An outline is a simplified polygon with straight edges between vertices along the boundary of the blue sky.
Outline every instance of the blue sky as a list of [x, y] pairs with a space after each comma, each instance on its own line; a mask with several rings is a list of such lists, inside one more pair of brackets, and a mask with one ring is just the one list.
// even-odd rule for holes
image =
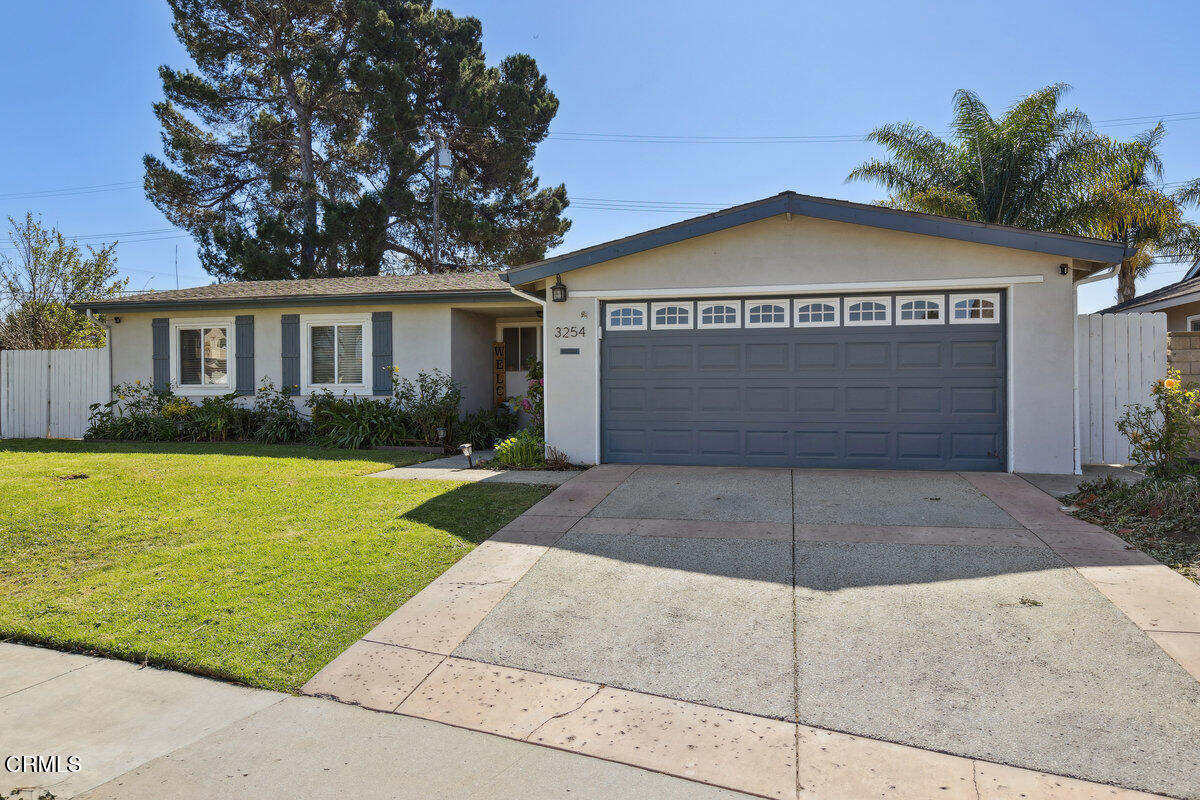
[[[1166, 118], [1169, 135], [1163, 150], [1169, 182], [1200, 176], [1200, 100], [1195, 87], [1200, 51], [1195, 45], [1200, 6], [1187, 2], [1157, 2], [1135, 9], [1113, 2], [825, 2], [563, 2], [559, 0], [453, 0], [449, 9], [481, 18], [490, 61], [520, 50], [534, 55], [562, 104], [549, 140], [540, 147], [535, 167], [544, 183], [566, 182], [574, 225], [562, 249], [573, 249], [784, 190], [869, 202], [882, 196], [874, 185], [843, 183], [846, 173], [878, 150], [856, 138], [882, 122], [909, 120], [942, 131], [949, 120], [951, 94], [958, 88], [975, 89], [996, 111], [1040, 86], [1062, 80], [1076, 87], [1068, 100], [1086, 112], [1105, 132], [1129, 137], [1150, 124], [1127, 118]], [[157, 65], [185, 66], [187, 57], [172, 35], [167, 4], [148, 0], [109, 0], [103, 3], [6, 3], [6, 42], [0, 53], [4, 122], [0, 127], [0, 216], [34, 211], [67, 234], [120, 240], [119, 261], [133, 288], [173, 288], [175, 248], [179, 251], [179, 285], [207, 284], [190, 238], [174, 230], [140, 192], [141, 156], [159, 150], [159, 133], [150, 105], [160, 97]], [[634, 140], [638, 137], [836, 137], [836, 141], [658, 143]], [[1113, 286], [1102, 283], [1081, 290], [1081, 309], [1090, 310], [1112, 303]], [[1163, 264], [1139, 288], [1148, 289], [1180, 278], [1184, 267]]]

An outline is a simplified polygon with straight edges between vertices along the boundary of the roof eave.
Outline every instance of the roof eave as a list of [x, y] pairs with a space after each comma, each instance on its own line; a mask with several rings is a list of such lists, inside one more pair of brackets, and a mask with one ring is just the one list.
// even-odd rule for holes
[[313, 305], [353, 305], [385, 303], [491, 302], [518, 299], [507, 289], [496, 290], [368, 293], [349, 295], [297, 295], [266, 297], [198, 298], [133, 301], [105, 300], [77, 303], [71, 305], [75, 310], [101, 312], [126, 311], [124, 312], [201, 308], [289, 307]]
[[1120, 263], [1125, 253], [1124, 245], [1115, 242], [993, 225], [814, 197], [785, 192], [779, 195], [677, 223], [507, 271], [499, 276], [516, 286], [595, 264], [786, 213], [834, 221], [1010, 248], [1108, 264]]

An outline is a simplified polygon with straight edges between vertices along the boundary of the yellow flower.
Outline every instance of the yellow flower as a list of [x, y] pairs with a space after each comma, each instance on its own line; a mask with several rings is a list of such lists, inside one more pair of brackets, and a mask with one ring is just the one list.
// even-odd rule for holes
[[1174, 389], [1179, 387], [1180, 381], [1173, 379], [1166, 379], [1163, 383], [1164, 387], [1168, 389]]

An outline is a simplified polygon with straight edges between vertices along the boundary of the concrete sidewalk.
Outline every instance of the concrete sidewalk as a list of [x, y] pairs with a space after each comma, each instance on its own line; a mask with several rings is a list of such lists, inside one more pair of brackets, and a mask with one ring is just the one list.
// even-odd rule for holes
[[[360, 800], [494, 798], [629, 800], [652, 797], [668, 800], [738, 800], [742, 795], [626, 766], [440, 724], [350, 707], [337, 703], [245, 688], [186, 674], [16, 644], [0, 643], [0, 759], [16, 756], [58, 757], [58, 771], [0, 772], [0, 797], [23, 789], [21, 797], [36, 798], [46, 789], [58, 800], [74, 797], [118, 800], [209, 800], [216, 797], [303, 800]], [[71, 772], [68, 757], [78, 758], [78, 771]]]

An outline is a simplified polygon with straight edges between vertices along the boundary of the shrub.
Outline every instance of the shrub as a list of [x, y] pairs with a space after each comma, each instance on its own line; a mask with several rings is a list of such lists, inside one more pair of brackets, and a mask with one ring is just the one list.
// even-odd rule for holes
[[392, 367], [393, 394], [396, 405], [405, 418], [412, 437], [430, 445], [443, 445], [449, 443], [437, 437], [437, 429], [444, 428], [449, 437], [458, 423], [459, 408], [462, 400], [462, 390], [450, 376], [439, 370], [419, 372], [415, 382], [406, 378], [400, 378], [398, 368]]
[[453, 444], [470, 443], [478, 450], [493, 448], [497, 443], [513, 434], [518, 428], [518, 419], [516, 414], [505, 405], [494, 408], [484, 409], [465, 415], [456, 427]]
[[248, 410], [237, 405], [238, 394], [234, 392], [217, 396], [203, 398], [199, 406], [190, 414], [190, 418], [184, 424], [183, 430], [190, 439], [197, 441], [224, 441], [245, 438], [249, 432], [251, 414]]
[[170, 441], [181, 438], [183, 429], [196, 407], [188, 401], [173, 394], [169, 386], [161, 391], [136, 380], [132, 383], [114, 385], [113, 389], [114, 399], [104, 404], [94, 404], [90, 406], [89, 425], [84, 438], [95, 439]]
[[408, 437], [403, 414], [391, 403], [345, 394], [338, 396], [327, 391], [311, 394], [306, 403], [311, 410], [312, 442], [320, 446], [353, 449], [398, 444]]
[[253, 435], [256, 440], [263, 443], [283, 443], [304, 441], [309, 433], [309, 422], [300, 414], [291, 396], [281, 390], [277, 390], [270, 379], [265, 379], [256, 393], [253, 409]]
[[545, 444], [541, 437], [533, 430], [527, 428], [497, 444], [495, 450], [495, 454], [490, 463], [494, 466], [522, 469], [534, 468], [545, 465]]
[[1138, 404], [1127, 406], [1116, 427], [1131, 443], [1131, 456], [1137, 463], [1146, 465], [1148, 474], [1153, 477], [1171, 478], [1193, 470], [1188, 458], [1195, 446], [1200, 414], [1200, 389], [1184, 389], [1179, 371], [1170, 370], [1166, 379], [1156, 381], [1151, 390], [1153, 398], [1150, 406]]

